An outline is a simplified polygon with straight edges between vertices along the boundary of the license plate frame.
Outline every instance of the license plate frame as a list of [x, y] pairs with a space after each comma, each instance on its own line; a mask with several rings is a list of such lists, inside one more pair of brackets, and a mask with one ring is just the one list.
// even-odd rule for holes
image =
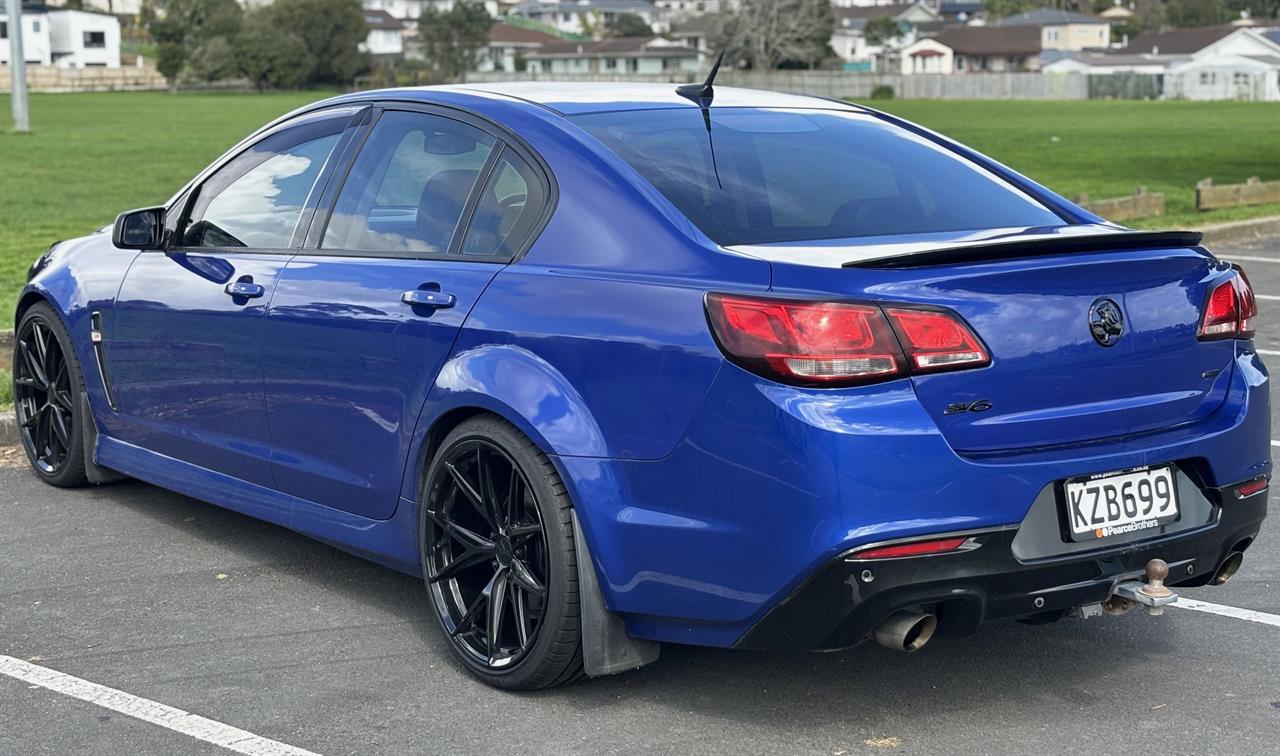
[[[1141, 466], [1063, 479], [1058, 485], [1063, 539], [1067, 542], [1099, 542], [1117, 540], [1132, 540], [1146, 534], [1159, 534], [1161, 527], [1181, 520], [1182, 508], [1177, 485], [1177, 466], [1168, 463]], [[1136, 496], [1139, 480], [1147, 480], [1150, 486], [1153, 505], [1150, 513], [1142, 514], [1144, 503]], [[1157, 497], [1155, 480], [1167, 480], [1168, 498], [1171, 502], [1172, 512], [1166, 511], [1155, 501]], [[1132, 496], [1137, 513], [1131, 517], [1125, 510], [1123, 486], [1133, 483]], [[1116, 506], [1120, 513], [1120, 517], [1111, 517], [1108, 508], [1111, 503], [1106, 494], [1108, 488], [1114, 492]], [[1099, 498], [1095, 501], [1090, 494], [1097, 489]], [[1072, 498], [1078, 491], [1083, 499]], [[1081, 527], [1081, 518], [1087, 527]]]

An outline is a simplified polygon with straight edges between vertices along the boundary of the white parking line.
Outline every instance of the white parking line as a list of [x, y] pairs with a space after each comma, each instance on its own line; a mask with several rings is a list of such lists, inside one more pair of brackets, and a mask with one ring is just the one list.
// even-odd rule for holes
[[1172, 606], [1260, 623], [1280, 628], [1280, 615], [1272, 614], [1234, 607], [1210, 603], [1184, 597], [1180, 597]]
[[313, 752], [258, 736], [252, 733], [163, 704], [136, 696], [12, 657], [0, 655], [0, 673], [27, 683], [60, 693], [150, 723], [247, 756], [319, 756]]
[[1271, 295], [1259, 294], [1255, 292], [1254, 298], [1264, 300], [1271, 300], [1280, 301], [1280, 295]]
[[1280, 356], [1280, 351], [1274, 350], [1255, 349], [1255, 352], [1262, 355], [1273, 356]]
[[1242, 261], [1257, 262], [1280, 263], [1280, 257], [1242, 256], [1244, 255], [1230, 255], [1223, 258], [1229, 262]]
[[1275, 440], [1271, 440], [1271, 446], [1276, 447], [1280, 447], [1280, 441]]

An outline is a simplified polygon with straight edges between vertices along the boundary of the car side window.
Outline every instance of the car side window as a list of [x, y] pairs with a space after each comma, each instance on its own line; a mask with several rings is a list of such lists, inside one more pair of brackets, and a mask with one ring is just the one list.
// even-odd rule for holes
[[322, 241], [322, 249], [430, 256], [447, 254], [472, 191], [495, 146], [495, 139], [479, 129], [449, 118], [417, 112], [387, 111], [378, 119], [340, 191]]
[[545, 208], [547, 198], [544, 184], [533, 168], [511, 149], [507, 148], [502, 153], [487, 184], [481, 193], [461, 250], [464, 256], [479, 256], [509, 259], [517, 253], [535, 230]]
[[271, 134], [231, 160], [202, 184], [181, 235], [179, 247], [243, 247], [269, 249], [288, 249], [307, 199], [328, 157], [338, 142], [348, 117], [335, 117], [311, 122]]

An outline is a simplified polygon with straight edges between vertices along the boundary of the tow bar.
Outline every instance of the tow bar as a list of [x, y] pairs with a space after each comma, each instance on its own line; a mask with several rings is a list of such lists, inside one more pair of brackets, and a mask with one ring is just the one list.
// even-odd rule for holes
[[1123, 614], [1136, 605], [1143, 605], [1149, 615], [1158, 616], [1163, 614], [1165, 606], [1178, 600], [1178, 595], [1163, 584], [1169, 573], [1169, 568], [1165, 561], [1157, 558], [1149, 561], [1145, 567], [1147, 583], [1136, 580], [1127, 580], [1116, 584], [1110, 597], [1101, 604], [1101, 610], [1109, 614]]

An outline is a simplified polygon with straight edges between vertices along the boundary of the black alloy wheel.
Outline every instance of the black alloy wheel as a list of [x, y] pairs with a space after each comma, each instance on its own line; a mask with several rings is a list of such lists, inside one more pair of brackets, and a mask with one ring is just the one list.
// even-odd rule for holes
[[494, 417], [466, 422], [446, 438], [429, 471], [422, 521], [422, 542], [424, 573], [432, 604], [455, 654], [477, 675], [494, 686], [515, 689], [539, 688], [572, 679], [581, 669], [576, 570], [567, 497], [549, 460], [512, 427]]
[[79, 366], [62, 323], [48, 305], [41, 303], [31, 307], [20, 320], [13, 357], [13, 383], [15, 407], [22, 444], [34, 469], [46, 482], [65, 487], [80, 485], [86, 482], [83, 457], [79, 403], [83, 382]]

